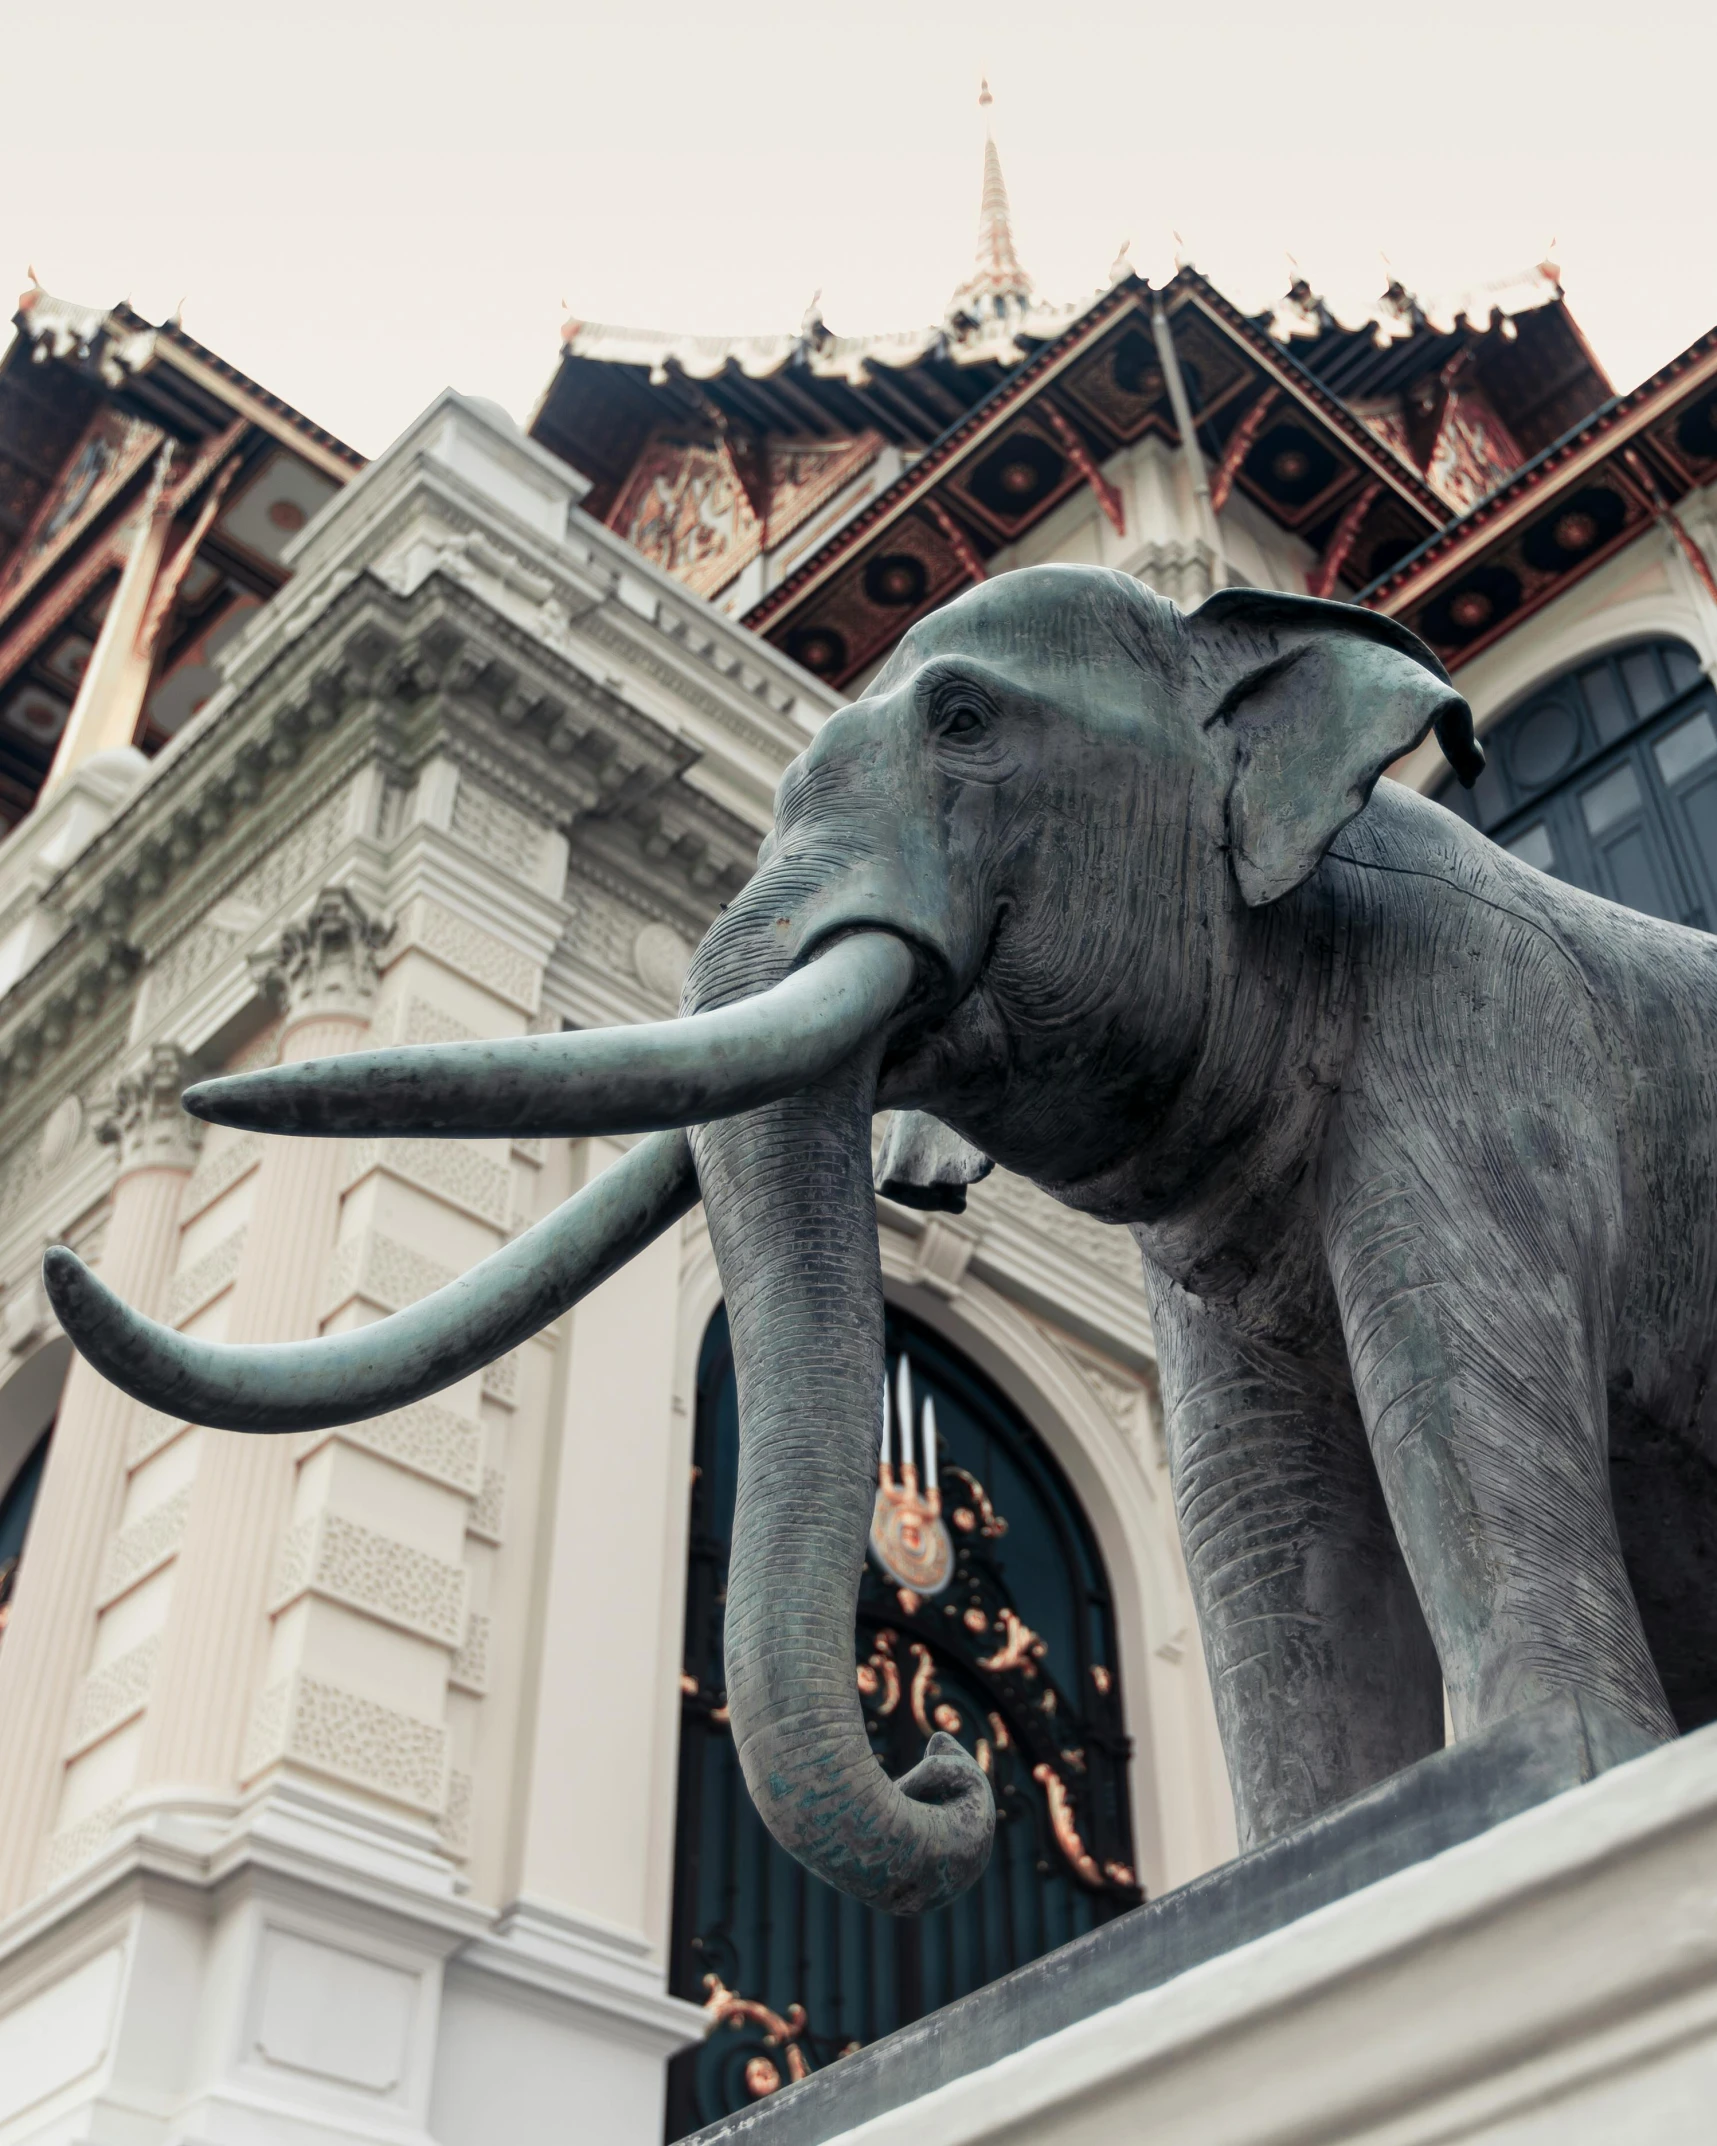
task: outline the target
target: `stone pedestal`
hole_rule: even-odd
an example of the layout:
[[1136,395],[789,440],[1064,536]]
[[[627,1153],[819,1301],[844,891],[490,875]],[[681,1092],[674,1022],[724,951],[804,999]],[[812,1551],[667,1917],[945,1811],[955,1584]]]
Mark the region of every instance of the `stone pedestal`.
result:
[[1425,2146],[1457,2139],[1497,2146],[1705,2145],[1717,2110],[1717,1727],[1630,1760],[1607,1724],[1564,1702],[1449,1752],[1331,1815],[696,2136],[754,2146],[1098,2146],[1144,2138],[1156,2146]]

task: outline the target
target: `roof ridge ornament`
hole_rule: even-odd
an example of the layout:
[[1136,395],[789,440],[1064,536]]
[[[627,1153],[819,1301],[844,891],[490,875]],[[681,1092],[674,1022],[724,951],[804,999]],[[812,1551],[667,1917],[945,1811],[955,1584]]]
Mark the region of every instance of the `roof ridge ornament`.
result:
[[[973,272],[954,292],[946,309],[946,325],[955,342],[989,334],[997,322],[1010,328],[1035,307],[1033,283],[1018,259],[1011,227],[1010,203],[992,130],[987,118],[986,124],[978,237]],[[987,113],[995,102],[986,77],[980,80],[979,109]]]

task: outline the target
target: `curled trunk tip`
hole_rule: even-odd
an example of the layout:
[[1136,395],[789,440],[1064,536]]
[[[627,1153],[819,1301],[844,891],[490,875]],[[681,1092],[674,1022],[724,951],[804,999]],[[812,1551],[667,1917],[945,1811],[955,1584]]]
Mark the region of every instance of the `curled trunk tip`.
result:
[[869,1138],[882,1039],[821,1083],[770,1107],[699,1128],[692,1140],[730,1316],[741,1418],[739,1475],[726,1614],[726,1686],[736,1748],[753,1801],[777,1842],[821,1878],[863,1902],[897,1914],[922,1914],[953,1900],[983,1873],[997,1820],[988,1778],[953,1736],[934,1733],[922,1761],[897,1782],[888,1777],[870,1745],[857,1690],[854,1651],[857,1597],[876,1494],[878,1404],[884,1365],[882,1292]]

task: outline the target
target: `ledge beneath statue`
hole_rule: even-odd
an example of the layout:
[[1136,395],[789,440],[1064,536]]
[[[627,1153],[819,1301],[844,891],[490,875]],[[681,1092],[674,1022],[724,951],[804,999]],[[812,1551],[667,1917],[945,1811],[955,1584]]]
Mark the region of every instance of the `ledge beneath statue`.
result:
[[747,2110],[696,2133],[692,2146],[884,2146],[1101,2146],[1146,2137],[1156,2146],[1256,2146],[1289,2140],[1408,2146],[1455,2140],[1533,2146],[1649,2138],[1655,2146],[1708,2146],[1717,2099],[1717,1726],[1631,1761],[1632,1734],[1600,1712],[1566,1701],[1515,1717],[1328,1814]]

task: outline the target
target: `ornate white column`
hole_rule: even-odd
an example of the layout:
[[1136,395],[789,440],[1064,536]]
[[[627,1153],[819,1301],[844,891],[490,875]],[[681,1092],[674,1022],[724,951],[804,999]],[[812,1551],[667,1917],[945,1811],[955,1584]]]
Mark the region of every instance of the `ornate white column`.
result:
[[[296,1437],[215,1433],[203,1442],[139,1765],[139,1782],[223,1789],[235,1786],[246,1722],[268,1646],[267,1601],[302,1440]],[[230,1315],[229,1339],[263,1341],[308,1337],[317,1331],[318,1292],[337,1229],[344,1142],[281,1139],[266,1143]],[[324,890],[308,914],[253,964],[260,982],[287,1007],[280,1054],[283,1063],[339,1054],[357,1047],[366,1034],[377,985],[376,950],[387,935],[345,888]]]
[[[90,1644],[100,1568],[124,1490],[127,1432],[139,1405],[75,1357],[61,1404],[0,1662],[0,1915],[25,1898],[57,1805],[69,1715]],[[195,1071],[175,1046],[158,1045],[118,1082],[97,1137],[119,1148],[119,1169],[98,1269],[109,1286],[145,1313],[161,1316],[173,1270],[181,1195],[203,1128],[180,1109],[179,1094]]]
[[[682,1234],[666,1232],[568,1316],[562,1413],[537,1525],[547,1550],[530,1696],[534,1732],[516,1773],[518,1915],[551,1911],[629,1934],[642,1949],[658,1949],[667,1923],[680,1653],[690,1420],[674,1410]],[[586,1182],[620,1158],[617,1142],[585,1142],[581,1163]],[[629,1721],[626,1736],[602,1739],[600,1723]]]

